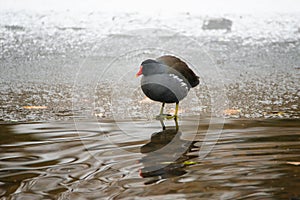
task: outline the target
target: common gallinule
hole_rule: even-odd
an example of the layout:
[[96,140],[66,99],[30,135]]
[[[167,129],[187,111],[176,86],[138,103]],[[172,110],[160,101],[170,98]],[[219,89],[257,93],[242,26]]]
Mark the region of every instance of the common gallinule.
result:
[[[146,96],[155,101],[162,102],[162,106],[160,111],[160,115],[156,118],[173,118],[177,119],[179,101],[186,97],[190,89],[191,88],[197,86],[199,83],[199,77],[189,68],[187,64],[178,58],[174,56],[169,55],[165,55],[160,57],[155,60],[151,59],[148,59],[142,62],[140,69],[136,75],[137,77],[143,75],[141,82],[141,86],[142,90]],[[175,114],[172,116],[163,114],[165,103],[176,103]]]

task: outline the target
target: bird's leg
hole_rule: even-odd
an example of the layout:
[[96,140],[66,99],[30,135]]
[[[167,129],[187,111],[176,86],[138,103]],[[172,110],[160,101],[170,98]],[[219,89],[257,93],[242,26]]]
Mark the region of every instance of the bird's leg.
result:
[[159,115],[156,116],[156,119],[161,121],[162,120],[164,119],[164,115],[163,112],[165,104],[165,102],[163,102],[161,107]]
[[163,119],[159,119],[160,122],[163,130],[167,129],[166,128],[165,125],[163,121]]
[[176,130],[177,132],[179,128],[178,123],[178,119],[179,118],[175,117],[174,118]]
[[160,114],[157,116],[156,117],[157,120],[170,119],[174,117],[168,114],[164,114],[163,112],[165,104],[163,101],[162,106],[160,110]]
[[178,101],[176,104],[175,111],[174,115],[169,115],[165,117],[168,119],[173,119],[173,117],[176,122],[178,117],[178,111],[179,105]]
[[174,120],[175,118],[177,121],[178,115],[179,102],[176,102],[175,112],[174,116]]
[[163,102],[160,110],[160,115],[163,115],[164,105],[165,107],[165,102]]
[[163,112],[165,104],[165,102],[163,102],[161,107],[159,116],[156,117],[159,119],[162,126],[163,130],[165,130],[165,126],[163,120]]

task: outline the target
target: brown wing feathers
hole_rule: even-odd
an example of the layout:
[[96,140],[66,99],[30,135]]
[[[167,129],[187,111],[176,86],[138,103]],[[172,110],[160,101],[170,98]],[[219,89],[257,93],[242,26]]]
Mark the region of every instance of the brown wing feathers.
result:
[[173,56],[167,55],[157,58],[157,61],[161,62],[165,64],[174,69],[183,75],[188,81],[193,88],[199,84],[199,77],[195,75],[195,74],[187,65],[187,64],[178,58]]

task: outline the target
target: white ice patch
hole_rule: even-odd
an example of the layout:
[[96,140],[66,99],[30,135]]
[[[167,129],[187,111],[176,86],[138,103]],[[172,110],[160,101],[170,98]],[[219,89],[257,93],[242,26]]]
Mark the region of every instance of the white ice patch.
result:
[[179,81],[181,85],[181,87],[183,87],[187,90],[188,90],[188,86],[187,85],[184,81],[184,80],[177,76],[178,75],[173,74],[169,74],[169,76]]

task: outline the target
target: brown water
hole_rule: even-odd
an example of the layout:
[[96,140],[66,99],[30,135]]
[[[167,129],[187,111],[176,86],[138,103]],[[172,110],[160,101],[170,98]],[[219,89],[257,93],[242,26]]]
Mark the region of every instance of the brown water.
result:
[[113,121],[107,120],[95,122],[91,121],[39,123],[11,124],[1,124],[0,129],[0,192],[1,200],[8,199],[139,199],[271,199],[300,199],[300,132],[299,119],[289,120],[281,119],[259,120],[226,120],[209,118],[198,120],[191,118],[179,119],[179,130],[175,129],[173,121],[168,121],[164,131],[158,121],[145,120],[133,121]]

